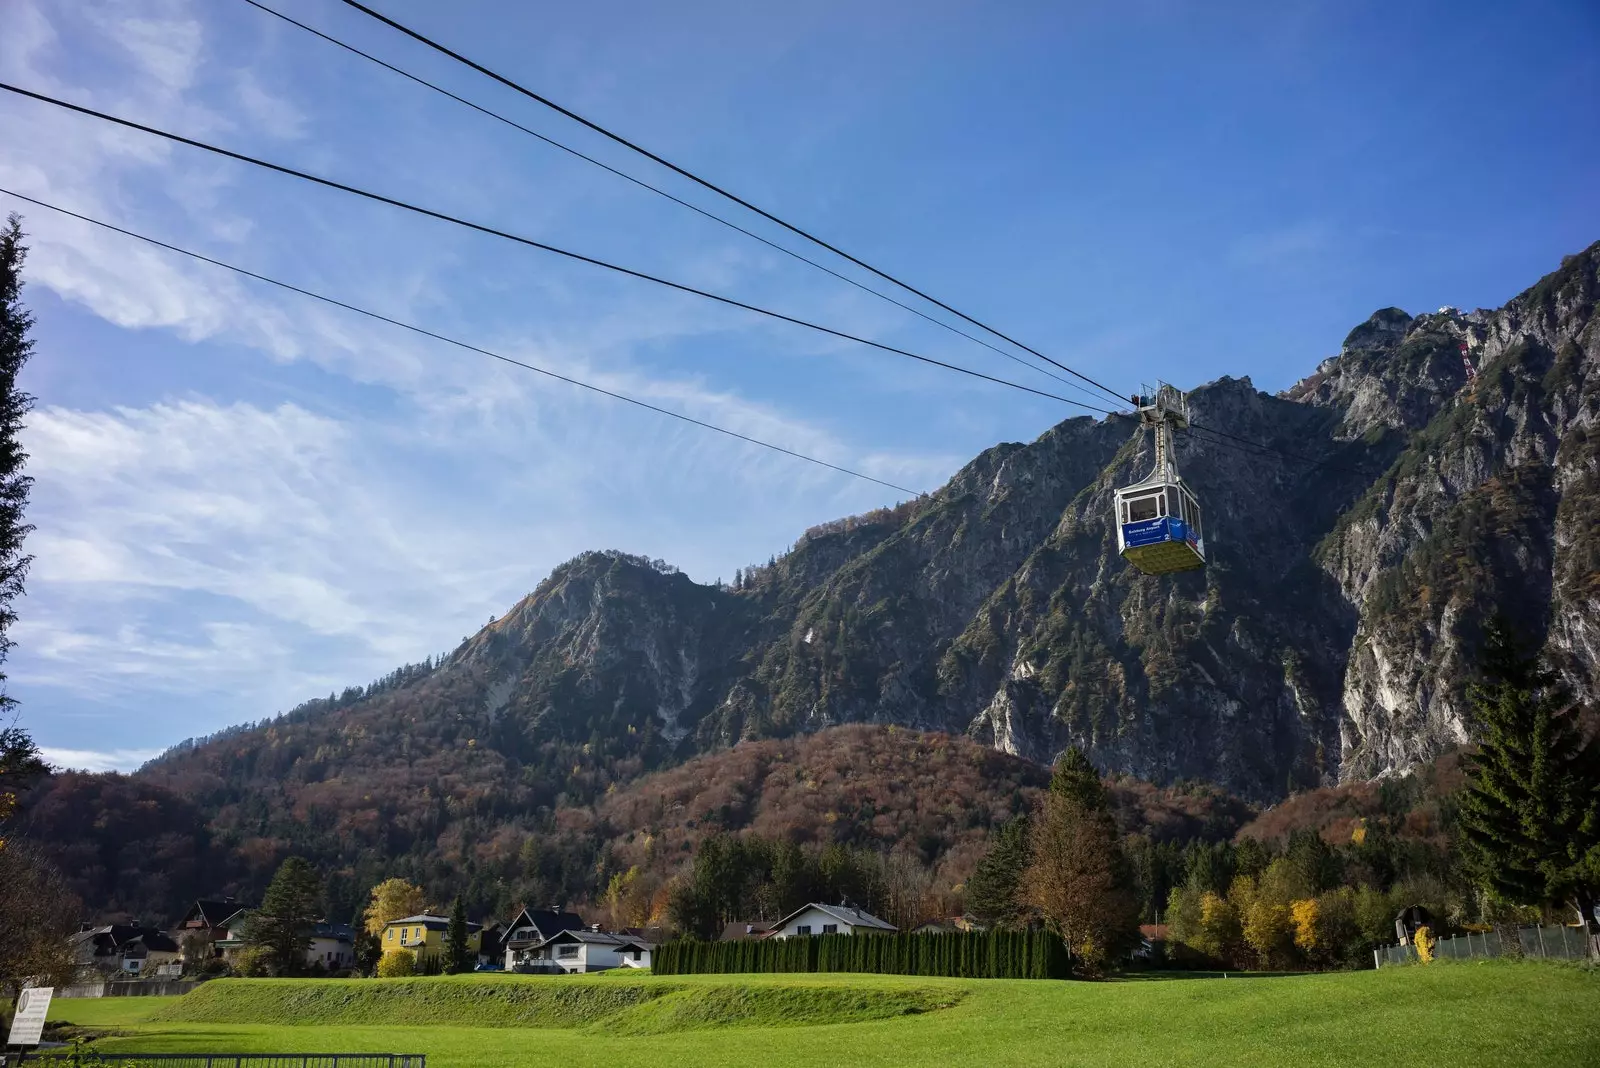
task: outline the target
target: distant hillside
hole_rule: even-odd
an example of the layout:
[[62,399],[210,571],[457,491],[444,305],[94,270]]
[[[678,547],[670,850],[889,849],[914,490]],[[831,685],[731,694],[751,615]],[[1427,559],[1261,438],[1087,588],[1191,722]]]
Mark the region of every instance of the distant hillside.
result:
[[[157,919],[182,899],[222,891],[254,897],[286,850],[309,856],[333,874],[330,906],[340,915],[353,912],[366,888],[389,874],[405,874],[445,898],[460,888],[482,910],[503,909],[513,901],[597,901],[611,876],[636,868],[642,884],[659,888],[691,863],[693,850],[710,833],[752,834],[817,846],[840,844],[902,855],[926,872],[930,890],[953,902],[997,825],[1030,808],[1048,779],[1048,769],[959,737],[883,727],[849,725],[783,740],[750,741],[606,791],[593,805],[564,805],[493,825],[465,812],[430,838],[399,839],[368,800],[349,797],[350,815],[327,833],[314,829],[313,805],[290,789],[285,796],[286,810],[301,814],[301,830],[261,835],[244,808],[230,807],[206,822],[189,800],[137,776],[66,774],[36,792],[22,827],[25,833],[61,845],[60,857],[84,898],[117,913]],[[1123,830],[1160,841],[1225,840],[1256,814],[1249,805],[1210,786],[1162,787],[1123,778],[1111,786]],[[454,808],[481,791],[459,784],[460,794],[418,796],[422,806]],[[310,790],[323,805],[327,794]]]
[[[1179,439],[1177,461],[1206,511],[1210,564],[1204,571],[1155,579],[1130,569],[1116,554],[1110,494],[1150,470],[1150,444],[1121,419],[1068,419],[1030,443],[989,448],[929,497],[812,529],[783,557],[741,573],[732,587],[698,585],[666,564],[614,552],[589,552],[559,567],[532,593],[449,655],[257,725],[179,748],[140,771],[138,781],[204,813],[206,834],[248,887],[293,847],[350,879],[340,899],[395,868],[490,901],[524,885],[570,896],[600,893],[609,865],[637,855],[640,827],[605,822],[641,777],[725,753],[749,766],[718,787],[716,804],[693,818],[720,821],[740,805],[775,828],[813,815],[801,797],[776,788],[767,756],[851,722],[951,734],[1044,767],[1068,744],[1080,745],[1105,772],[1161,784],[1204,780],[1257,804],[1420,765],[1468,738],[1466,691],[1484,617],[1499,609],[1540,643],[1583,698],[1595,697],[1600,661],[1600,245],[1592,246],[1498,310],[1375,313],[1302,383],[1275,397],[1228,377],[1191,392],[1193,418],[1234,438],[1197,432]],[[869,785],[828,802],[842,831],[921,852],[936,869],[960,870],[976,839],[919,801]],[[998,765],[998,793],[951,802],[990,814],[1024,784]],[[524,841],[538,841],[536,871],[506,866]],[[1465,342],[1478,377],[1471,385],[1458,348]]]

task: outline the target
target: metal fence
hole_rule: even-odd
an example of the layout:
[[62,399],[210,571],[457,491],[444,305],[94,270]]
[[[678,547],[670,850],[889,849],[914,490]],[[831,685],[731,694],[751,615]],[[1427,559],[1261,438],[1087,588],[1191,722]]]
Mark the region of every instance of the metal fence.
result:
[[327,1053],[285,1054],[175,1053],[82,1053],[74,1063],[71,1055],[61,1050],[37,1054],[29,1054],[23,1062],[14,1053],[9,1062],[0,1057],[0,1064],[54,1065],[81,1064],[88,1068],[141,1068],[145,1065],[176,1068],[426,1068],[426,1054]]
[[[1528,958],[1582,960],[1588,956],[1587,938],[1582,930],[1561,926],[1520,927],[1516,933],[1524,956]],[[1505,956],[1505,947],[1498,931],[1468,933],[1436,940],[1433,952],[1435,959],[1484,959]],[[1380,967],[1413,963],[1418,960],[1414,945],[1393,945],[1374,950],[1375,966]]]

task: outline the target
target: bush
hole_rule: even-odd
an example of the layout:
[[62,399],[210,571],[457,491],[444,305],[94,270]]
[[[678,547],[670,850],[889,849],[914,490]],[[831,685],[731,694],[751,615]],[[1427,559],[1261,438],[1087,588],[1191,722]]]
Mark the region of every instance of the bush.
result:
[[376,972],[378,978],[399,978],[410,977],[416,974],[415,959],[411,952],[394,952],[384,954],[379,961]]
[[268,977],[271,973],[271,950],[264,946],[247,946],[238,952],[233,965],[234,973],[239,976],[253,978]]
[[1419,962],[1423,964],[1430,963],[1434,957],[1434,949],[1436,942],[1432,932],[1428,926],[1421,926],[1416,930],[1413,940]]

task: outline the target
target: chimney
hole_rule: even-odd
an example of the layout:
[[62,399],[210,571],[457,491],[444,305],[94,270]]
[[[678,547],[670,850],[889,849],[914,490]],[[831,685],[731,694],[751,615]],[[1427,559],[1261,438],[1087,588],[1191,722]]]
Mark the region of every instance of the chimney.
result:
[[601,929],[601,923],[594,923],[590,925],[590,930],[594,933],[600,933]]

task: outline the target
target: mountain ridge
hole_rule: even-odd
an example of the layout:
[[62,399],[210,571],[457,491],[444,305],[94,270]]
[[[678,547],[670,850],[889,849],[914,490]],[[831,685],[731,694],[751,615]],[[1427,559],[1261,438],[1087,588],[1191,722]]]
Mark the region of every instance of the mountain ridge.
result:
[[[1600,243],[1581,252],[1500,309],[1419,315],[1383,308],[1350,331],[1337,354],[1277,396],[1227,376],[1190,391],[1191,415],[1203,430],[1179,437],[1177,462],[1205,509],[1210,560],[1205,571],[1158,578],[1137,574],[1116,555],[1111,492],[1149,471],[1151,444],[1121,419],[1069,418],[1028,443],[1002,443],[980,453],[932,495],[810,529],[781,557],[741,574],[733,587],[696,584],[664,563],[609,550],[578,555],[443,660],[398,671],[390,684],[312,703],[268,723],[169,752],[137,774],[207,814],[207,832],[226,847],[269,856],[289,843],[347,867],[409,854],[449,835],[494,843],[551,832],[559,814],[590,806],[642,776],[738,745],[859,723],[953,734],[1041,765],[1077,744],[1106,772],[1162,783],[1204,779],[1260,804],[1299,791],[1401,772],[1459,745],[1469,734],[1465,693],[1482,617],[1501,609],[1548,651],[1581,698],[1594,698],[1600,656]],[[1472,383],[1457,346],[1466,341],[1477,373]]]

